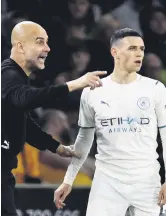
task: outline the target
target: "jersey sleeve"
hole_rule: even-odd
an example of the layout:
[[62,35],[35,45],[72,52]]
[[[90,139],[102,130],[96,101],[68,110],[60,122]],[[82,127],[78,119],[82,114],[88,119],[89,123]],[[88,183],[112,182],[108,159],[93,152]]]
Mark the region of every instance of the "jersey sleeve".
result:
[[157,117],[158,125],[159,128],[163,128],[166,127],[166,87],[160,82],[159,81],[156,87],[157,88],[156,101],[156,105],[155,103],[156,113]]
[[78,124],[81,128],[82,127],[86,128],[95,127],[95,114],[94,110],[92,106],[92,99],[91,90],[89,88],[85,88],[82,93],[81,98],[80,104],[79,117]]

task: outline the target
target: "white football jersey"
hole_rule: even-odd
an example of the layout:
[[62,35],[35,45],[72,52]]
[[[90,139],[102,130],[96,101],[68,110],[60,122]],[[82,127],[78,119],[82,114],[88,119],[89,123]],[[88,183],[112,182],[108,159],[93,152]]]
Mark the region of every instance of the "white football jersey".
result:
[[82,94],[80,106],[79,119],[78,123],[80,127],[95,127],[96,131],[97,143],[96,167],[111,176],[127,183],[139,181],[146,176],[150,176],[159,178],[159,164],[157,160],[158,156],[156,152],[156,149],[158,145],[156,140],[158,128],[166,127],[166,87],[160,82],[137,74],[137,80],[128,84],[119,84],[111,80],[111,76],[108,76],[102,80],[103,86],[95,89],[96,90],[90,90],[90,88],[85,88]]

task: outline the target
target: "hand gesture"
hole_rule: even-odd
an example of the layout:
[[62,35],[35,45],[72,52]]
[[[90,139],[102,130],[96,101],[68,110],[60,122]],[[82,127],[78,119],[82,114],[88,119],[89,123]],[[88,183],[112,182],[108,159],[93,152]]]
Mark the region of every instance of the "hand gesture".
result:
[[65,146],[61,144],[60,144],[56,151],[57,154],[63,157],[73,157],[73,156],[77,158],[80,158],[79,154],[77,154],[74,150],[74,145],[66,146]]
[[95,71],[93,72],[89,72],[77,79],[72,81],[70,81],[66,83],[68,86],[70,92],[75,90],[82,89],[86,87],[90,87],[91,89],[95,89],[94,88],[102,86],[102,83],[99,76],[105,75],[108,73],[105,71]]
[[60,185],[54,192],[54,202],[56,206],[58,209],[62,209],[65,205],[64,201],[65,199],[71,191],[72,190],[72,186],[64,183]]

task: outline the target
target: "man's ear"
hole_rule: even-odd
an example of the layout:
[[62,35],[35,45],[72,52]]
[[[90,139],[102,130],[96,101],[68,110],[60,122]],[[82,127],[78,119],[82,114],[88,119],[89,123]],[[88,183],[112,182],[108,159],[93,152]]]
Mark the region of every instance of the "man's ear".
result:
[[112,47],[110,50],[110,52],[114,59],[118,59],[119,58],[118,55],[118,49],[116,47]]
[[23,54],[25,53],[23,43],[19,42],[18,41],[16,45],[18,50],[18,51]]

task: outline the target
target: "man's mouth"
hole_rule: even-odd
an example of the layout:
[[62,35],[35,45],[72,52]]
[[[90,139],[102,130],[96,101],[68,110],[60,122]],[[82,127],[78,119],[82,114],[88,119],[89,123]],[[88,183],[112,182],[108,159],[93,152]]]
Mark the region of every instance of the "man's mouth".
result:
[[44,56],[44,54],[42,57],[42,55],[38,57],[39,60],[43,62],[45,62],[45,61],[47,57],[48,56]]
[[140,64],[141,64],[142,61],[141,60],[137,60],[133,63]]

